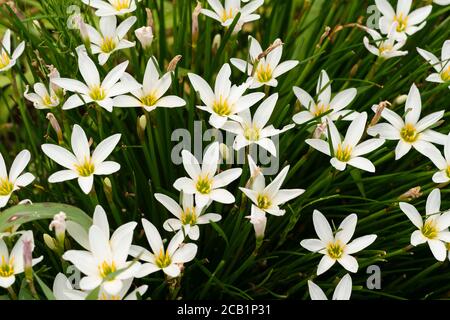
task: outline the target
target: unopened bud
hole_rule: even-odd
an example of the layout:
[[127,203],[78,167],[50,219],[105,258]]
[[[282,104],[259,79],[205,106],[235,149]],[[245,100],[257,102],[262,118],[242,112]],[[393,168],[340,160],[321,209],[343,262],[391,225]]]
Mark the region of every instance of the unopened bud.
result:
[[216,34],[213,39],[212,44],[212,52],[214,55],[216,54],[219,47],[220,47],[221,41],[221,36],[220,34]]
[[145,140],[145,132],[147,125],[147,119],[146,115],[141,115],[143,116],[138,117],[137,122],[137,130],[138,136],[140,139],[141,140]]
[[148,26],[135,29],[135,33],[136,37],[139,41],[144,49],[149,49],[151,46],[154,38],[153,31],[152,27]]
[[57,135],[58,140],[58,144],[61,144],[63,141],[63,136],[61,128],[57,120],[53,114],[51,113],[47,113],[46,118],[49,120],[50,124],[56,133]]
[[412,188],[403,194],[397,199],[402,200],[407,200],[409,201],[420,197],[421,195],[422,197],[421,187],[419,186]]
[[178,63],[182,58],[182,56],[180,55],[178,55],[174,57],[170,62],[167,68],[168,73],[169,72],[173,72],[175,70]]
[[44,242],[47,246],[49,248],[54,251],[56,248],[55,239],[48,234],[44,234],[43,237]]
[[48,78],[50,79],[50,83],[51,89],[55,92],[58,97],[62,98],[64,95],[65,94],[64,89],[53,83],[53,79],[58,78],[60,78],[60,74],[58,70],[52,65],[48,65],[47,67],[49,70]]
[[146,10],[147,22],[147,26],[151,27],[152,29],[154,26],[154,22],[152,13],[150,9],[148,8],[144,9]]
[[406,101],[408,96],[406,95],[401,95],[396,98],[395,98],[393,103],[395,104],[393,105],[400,105],[405,103]]
[[391,105],[388,101],[384,101],[378,104],[375,115],[371,122],[370,121],[369,127],[375,126],[379,121],[381,118],[383,110],[388,106]]
[[113,197],[112,189],[112,185],[111,181],[107,176],[103,181],[103,188],[108,201],[108,202],[112,202],[112,195]]
[[49,226],[49,229],[55,231],[55,234],[60,246],[63,247],[64,243],[66,228],[66,215],[64,212],[60,212],[54,216],[52,221]]
[[318,125],[313,133],[313,139],[320,139],[321,137],[325,132],[327,128],[327,124],[324,122]]
[[198,18],[202,8],[200,2],[197,2],[197,5],[194,10],[192,14],[192,46],[195,47],[197,43],[199,35],[199,27]]
[[77,14],[74,18],[73,20],[77,28],[79,29],[82,40],[86,43],[87,42],[90,40],[88,32],[87,27],[81,14]]

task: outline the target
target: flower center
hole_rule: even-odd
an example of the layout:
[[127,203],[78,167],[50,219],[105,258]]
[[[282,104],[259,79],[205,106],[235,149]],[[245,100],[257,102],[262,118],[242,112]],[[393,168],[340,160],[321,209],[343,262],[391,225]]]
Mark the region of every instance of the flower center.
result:
[[447,177],[449,177],[450,179],[450,165],[448,166],[447,167],[446,171]]
[[14,262],[14,258],[10,258],[9,262],[7,263],[5,258],[3,255],[2,258],[0,268],[0,277],[8,277],[14,275],[14,268],[13,264]]
[[396,30],[398,32],[403,32],[406,30],[408,23],[408,16],[403,17],[403,14],[401,14],[399,15],[394,17],[394,22],[395,20],[398,24]]
[[208,175],[204,177],[199,177],[197,181],[196,186],[197,191],[201,193],[202,194],[209,194],[211,190],[212,184],[212,182]]
[[141,98],[141,101],[144,106],[153,106],[158,100],[158,99],[154,93],[152,93],[148,95]]
[[265,83],[271,80],[273,71],[270,65],[259,64],[256,74],[256,76],[257,80],[261,83]]
[[434,219],[428,219],[424,224],[422,227],[421,231],[424,237],[425,237],[429,239],[435,239],[437,236],[439,231],[438,230],[435,223]]
[[102,278],[106,278],[109,275],[115,272],[116,272],[116,266],[114,262],[113,261],[110,265],[108,262],[104,261],[98,266],[98,267],[100,274]]
[[106,96],[105,90],[99,86],[98,85],[93,87],[92,87],[89,94],[91,98],[95,101],[99,101],[103,100]]
[[330,105],[325,105],[321,103],[315,106],[315,108],[314,113],[313,113],[315,117],[322,116],[320,115],[324,114],[330,110]]
[[381,43],[379,47],[379,51],[380,55],[384,53],[392,51],[393,47],[393,45],[389,44],[385,44],[384,42],[382,43]]
[[419,134],[413,124],[407,124],[401,129],[400,134],[401,138],[406,142],[412,143],[416,141],[418,139],[419,135]]
[[197,221],[197,217],[194,206],[193,208],[188,208],[184,211],[181,214],[181,221],[183,225],[192,225],[190,226],[196,225]]
[[271,202],[268,196],[266,195],[258,195],[257,200],[257,205],[259,209],[265,210],[271,207]]
[[0,196],[6,196],[12,193],[14,189],[14,184],[9,181],[9,179],[6,179],[0,178]]
[[228,99],[223,99],[223,97],[221,95],[220,98],[215,100],[212,107],[213,111],[217,114],[221,116],[227,116],[231,114],[231,108],[227,100]]
[[155,260],[155,264],[161,269],[167,267],[171,264],[171,258],[167,251],[165,253],[162,248],[160,251],[158,255]]
[[260,131],[258,127],[254,125],[250,126],[246,126],[244,130],[244,135],[247,140],[252,141],[258,141],[260,138]]
[[128,9],[130,6],[130,0],[112,0],[110,2],[114,8],[118,11],[125,9]]
[[75,167],[77,171],[80,176],[85,177],[91,176],[94,172],[95,171],[95,167],[91,160],[92,159],[85,159],[84,163],[80,164],[76,164]]
[[445,82],[450,81],[450,66],[448,66],[445,70],[441,72],[441,79]]
[[341,241],[336,241],[336,242],[328,244],[326,250],[327,248],[327,253],[329,257],[335,260],[340,259],[342,256],[344,252],[345,245],[340,242]]
[[10,59],[8,55],[5,51],[2,51],[2,54],[0,56],[0,69],[2,69],[6,67],[10,64]]
[[121,300],[120,296],[116,295],[109,295],[103,292],[99,297],[99,300]]
[[111,37],[104,37],[100,49],[101,47],[102,52],[107,53],[109,53],[113,51],[116,47],[116,41]]
[[223,10],[221,17],[222,22],[224,22],[228,20],[229,19],[233,19],[234,15],[234,11],[233,8],[229,8],[228,10]]
[[351,158],[352,151],[352,147],[348,146],[342,146],[342,144],[339,144],[337,149],[336,152],[335,157],[339,160],[343,162],[348,162]]

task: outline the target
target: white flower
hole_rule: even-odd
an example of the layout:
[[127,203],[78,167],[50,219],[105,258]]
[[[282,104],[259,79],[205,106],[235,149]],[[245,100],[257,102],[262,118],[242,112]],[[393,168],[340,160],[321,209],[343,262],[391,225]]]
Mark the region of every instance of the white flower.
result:
[[[427,155],[427,150],[433,147],[430,142],[444,145],[446,136],[428,128],[433,127],[444,115],[444,111],[436,112],[424,117],[420,120],[422,106],[420,93],[414,83],[410,89],[405,105],[405,121],[397,114],[388,108],[384,108],[380,116],[390,123],[380,123],[368,129],[367,132],[370,135],[375,136],[379,135],[381,138],[389,140],[399,140],[395,152],[395,159],[398,160],[408,153],[413,147],[422,154]],[[377,105],[371,108],[376,112]]]
[[396,12],[387,0],[375,0],[376,6],[383,16],[379,19],[379,25],[380,29],[383,34],[388,34],[393,24],[397,22],[397,26],[392,34],[392,37],[398,40],[406,40],[408,36],[412,35],[423,28],[427,24],[425,20],[431,12],[432,8],[432,5],[425,6],[411,12],[410,12],[412,0],[397,0]]
[[12,193],[17,190],[30,184],[35,178],[31,173],[22,173],[29,162],[31,157],[29,150],[22,150],[16,157],[12,164],[8,175],[7,169],[2,155],[0,152],[0,208],[4,207],[8,202]]
[[33,87],[35,93],[28,93],[29,87],[27,84],[26,89],[24,96],[27,100],[31,101],[36,109],[50,109],[59,105],[60,102],[58,97],[50,84],[49,89],[47,89],[45,85],[41,83],[35,83]]
[[388,34],[386,39],[383,39],[383,36],[379,34],[375,29],[365,28],[366,32],[370,35],[375,43],[375,46],[369,43],[369,39],[366,37],[363,38],[363,42],[368,51],[377,56],[381,58],[388,59],[400,56],[408,55],[408,51],[400,51],[401,48],[406,44],[406,40],[398,41],[393,37],[391,36],[395,31],[397,27],[397,23],[394,23],[389,34]]
[[76,93],[68,98],[61,109],[67,110],[78,107],[82,105],[94,102],[111,113],[113,109],[113,97],[125,94],[139,88],[136,81],[128,82],[118,80],[123,76],[128,65],[128,61],[121,63],[111,70],[101,83],[100,76],[95,64],[84,51],[84,49],[78,49],[78,62],[79,70],[86,84],[74,79],[64,78],[54,78],[52,82],[68,91]]
[[147,275],[161,270],[170,277],[174,278],[180,276],[182,264],[193,260],[197,252],[197,245],[191,243],[183,244],[184,237],[184,230],[178,231],[169,243],[165,250],[161,236],[155,226],[145,219],[142,219],[142,223],[144,228],[145,234],[152,252],[144,248],[137,246],[133,246],[133,250],[132,255],[139,258],[147,263],[143,263],[137,277],[143,277]]
[[133,236],[133,232],[137,224],[136,222],[130,222],[121,226],[110,236],[108,225],[99,226],[94,224],[89,229],[89,250],[70,250],[64,253],[63,259],[69,261],[86,276],[81,279],[79,287],[83,290],[92,290],[101,285],[105,292],[111,295],[117,295],[122,289],[124,285],[122,281],[135,277],[136,273],[140,270],[141,264],[135,261],[127,261],[131,246]]
[[205,106],[196,106],[200,109],[211,113],[209,123],[216,128],[221,128],[230,116],[232,119],[238,113],[251,107],[264,97],[264,93],[251,93],[244,96],[243,94],[251,84],[251,81],[238,86],[232,85],[230,80],[231,70],[229,64],[224,64],[218,73],[215,84],[214,93],[213,91],[206,81],[196,74],[189,73],[188,76],[195,91],[199,92],[200,97]]
[[355,239],[349,243],[354,233],[357,222],[357,214],[351,214],[345,218],[339,226],[335,234],[334,234],[327,220],[321,212],[314,210],[313,215],[313,221],[314,227],[319,239],[307,239],[300,242],[301,246],[312,252],[317,252],[324,255],[318,265],[317,276],[325,272],[334,265],[336,261],[340,264],[347,270],[351,272],[356,273],[358,269],[358,261],[351,255],[362,250],[373,243],[377,236],[372,234],[360,237]]
[[51,230],[55,229],[55,234],[58,239],[62,239],[63,242],[64,240],[66,228],[66,221],[67,215],[63,212],[57,213],[59,214],[54,215],[53,219],[49,226],[50,231]]
[[[333,295],[332,300],[350,300],[352,289],[352,280],[350,274],[346,274],[340,281],[336,287]],[[328,300],[325,294],[320,287],[312,282],[313,281],[308,280],[308,284],[309,292],[311,300]]]
[[221,220],[221,215],[214,213],[209,213],[205,214],[206,207],[201,207],[197,205],[194,205],[194,196],[189,194],[181,193],[182,200],[182,207],[175,201],[171,198],[161,193],[156,193],[155,198],[168,210],[177,218],[170,218],[164,222],[163,226],[165,230],[170,232],[182,229],[189,230],[187,234],[191,240],[198,240],[200,231],[198,225],[207,224],[211,222],[217,222]]
[[361,156],[371,152],[380,147],[385,141],[384,139],[370,139],[361,143],[359,143],[364,133],[367,119],[367,113],[363,111],[356,119],[352,121],[348,129],[345,137],[343,141],[336,127],[332,121],[328,121],[331,141],[327,141],[320,139],[307,139],[305,142],[317,150],[327,155],[332,157],[330,161],[331,165],[340,171],[344,171],[348,165],[370,172],[375,172],[375,167],[371,161]]
[[432,161],[439,170],[439,171],[434,174],[432,178],[433,182],[438,183],[446,183],[450,181],[450,132],[445,141],[444,148],[444,157],[441,153],[436,147],[428,148],[425,155]]
[[325,70],[322,70],[317,84],[316,91],[318,97],[317,104],[314,100],[306,91],[298,87],[293,88],[295,94],[302,106],[307,109],[298,113],[293,116],[293,121],[298,124],[302,124],[319,117],[320,121],[325,122],[327,118],[335,121],[341,117],[345,120],[354,120],[359,114],[358,112],[350,110],[343,110],[353,101],[358,91],[354,88],[350,88],[342,91],[335,95],[333,99],[330,98],[332,94],[329,76]]
[[144,26],[135,30],[135,34],[136,38],[140,41],[141,44],[144,49],[150,48],[154,37],[152,27],[148,26]]
[[[59,273],[55,278],[53,285],[53,293],[57,301],[58,300],[85,300],[90,292],[83,291],[74,289],[71,283],[67,277],[63,273]],[[137,288],[127,295],[126,295],[130,288],[132,284],[133,279],[132,278],[125,280],[124,279],[122,289],[115,295],[109,295],[102,287],[100,290],[98,300],[137,300],[137,294],[139,293],[140,296],[144,295],[148,288],[148,285],[143,285]]]
[[48,179],[50,183],[55,183],[74,179],[78,178],[78,183],[83,192],[87,194],[90,192],[93,186],[94,175],[108,175],[118,171],[121,165],[112,161],[104,161],[112,152],[120,140],[121,134],[116,134],[111,136],[99,143],[91,156],[89,143],[84,131],[79,125],[74,125],[71,139],[72,153],[66,149],[57,145],[49,144],[45,144],[40,147],[47,156],[60,165],[66,168],[51,175]]
[[[269,185],[265,186],[265,179],[263,174],[259,173],[252,177],[253,180],[250,188],[246,188],[240,187],[239,189],[253,202],[254,206],[252,209],[252,214],[255,219],[261,220],[262,216],[261,213],[268,213],[277,216],[281,216],[285,214],[285,210],[280,209],[280,206],[289,201],[299,196],[306,191],[303,189],[280,189],[285,179],[290,166],[286,166]],[[256,166],[249,156],[249,164],[251,169]]]
[[233,32],[239,32],[244,24],[248,22],[254,21],[259,19],[260,15],[254,13],[264,2],[264,0],[254,0],[249,3],[241,8],[241,0],[225,0],[225,7],[221,4],[220,0],[208,0],[209,4],[213,10],[205,9],[201,9],[201,13],[216,20],[220,22],[222,26],[229,28],[239,12],[241,15],[237,23]]
[[[0,287],[9,288],[15,281],[15,275],[19,274],[24,272],[24,241],[31,241],[31,250],[35,249],[34,248],[34,244],[33,235],[32,231],[24,231],[21,237],[18,239],[10,253],[9,252],[5,242],[1,237],[0,240]],[[42,256],[31,261],[33,266],[43,260]]]
[[438,83],[444,83],[450,81],[450,40],[446,40],[442,46],[441,57],[440,61],[433,53],[427,51],[417,47],[417,50],[421,56],[425,59],[432,65],[436,72],[430,75],[425,79],[428,81]]
[[98,59],[100,65],[105,65],[111,54],[119,50],[135,46],[135,43],[124,39],[128,31],[137,20],[137,18],[133,16],[128,18],[117,26],[117,20],[116,16],[109,16],[100,18],[100,33],[93,27],[86,24],[86,26],[93,54],[99,54]]
[[25,48],[25,43],[23,40],[12,53],[11,49],[11,30],[7,29],[3,37],[0,48],[0,72],[6,71],[13,67],[16,63],[17,59],[21,56]]
[[256,144],[263,148],[276,157],[277,153],[276,146],[270,137],[278,135],[294,127],[294,124],[288,125],[281,129],[275,129],[272,125],[265,127],[272,114],[278,99],[278,93],[275,93],[265,100],[257,109],[252,120],[252,117],[249,109],[246,109],[237,114],[236,121],[227,121],[221,128],[237,135],[234,141],[233,147],[235,150],[239,150],[249,145]]
[[439,5],[445,6],[446,5],[450,5],[450,0],[433,0],[433,2]]
[[429,195],[426,202],[426,219],[424,223],[420,214],[414,206],[408,203],[400,202],[399,205],[401,209],[418,229],[411,234],[411,245],[416,246],[427,242],[435,258],[439,261],[445,261],[447,254],[446,243],[450,242],[450,232],[447,230],[450,225],[450,211],[441,214],[440,208],[441,202],[441,196],[440,189],[434,189]]
[[[232,58],[230,61],[234,66],[242,72],[246,73],[254,81],[250,87],[251,89],[258,88],[265,85],[275,87],[279,84],[276,78],[287,72],[297,66],[299,62],[295,60],[290,60],[280,63],[283,49],[282,45],[278,46],[270,52],[268,53],[267,57],[263,57],[257,64],[253,77],[253,67],[258,58],[263,52],[261,46],[257,40],[251,36],[249,37],[250,45],[250,63],[242,59]],[[275,41],[281,41],[279,38]]]
[[132,12],[136,10],[136,5],[135,0],[82,0],[83,3],[93,7],[97,9],[95,13],[98,17],[117,15],[123,15]]
[[[152,111],[158,107],[171,108],[184,106],[187,103],[182,99],[174,95],[164,96],[164,95],[169,89],[171,85],[173,72],[166,72],[160,79],[157,64],[154,62],[155,58],[151,57],[148,62],[144,75],[143,83],[142,87],[132,91],[131,92],[134,97],[122,95],[114,98],[114,106],[121,107],[142,107],[148,112]],[[130,82],[135,81],[129,74],[125,73],[121,81]]]
[[235,198],[230,192],[223,188],[239,177],[242,172],[242,168],[235,168],[224,171],[216,175],[219,168],[220,158],[219,143],[215,142],[209,145],[204,154],[201,168],[197,159],[189,151],[185,150],[181,151],[183,162],[183,166],[190,177],[183,177],[178,179],[174,182],[174,186],[178,191],[182,191],[187,194],[195,194],[195,201],[197,205],[203,207],[208,205],[210,201],[215,201],[220,203],[229,204],[234,203]]

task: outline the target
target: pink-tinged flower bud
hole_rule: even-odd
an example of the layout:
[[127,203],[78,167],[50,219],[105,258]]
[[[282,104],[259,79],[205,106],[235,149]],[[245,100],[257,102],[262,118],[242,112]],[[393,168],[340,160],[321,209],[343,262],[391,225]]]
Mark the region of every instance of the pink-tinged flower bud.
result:
[[142,27],[138,29],[135,30],[135,33],[136,37],[139,41],[144,49],[146,49],[150,48],[154,37],[153,35],[153,31],[152,27],[148,26],[146,27]]
[[167,72],[173,72],[175,70],[178,63],[182,58],[182,56],[180,55],[178,55],[174,57],[170,62],[167,68]]
[[55,232],[56,237],[60,245],[63,246],[65,238],[66,226],[66,214],[63,212],[59,212],[61,213],[56,214],[53,219],[49,226],[49,230],[54,230]]
[[48,65],[49,72],[48,76],[50,80],[50,84],[51,88],[55,93],[58,97],[63,97],[65,93],[63,89],[57,85],[53,83],[53,79],[58,78],[60,78],[60,74],[58,70],[52,65]]
[[83,42],[89,42],[89,36],[87,28],[83,18],[80,14],[79,14],[75,16],[73,20],[78,28],[80,32]]
[[267,218],[264,212],[261,212],[252,210],[252,211],[251,215],[246,217],[250,219],[250,223],[252,223],[255,231],[255,236],[257,240],[257,242],[261,242],[264,237],[266,225],[267,223]]
[[52,113],[47,113],[46,118],[49,120],[50,124],[55,131],[57,135],[58,139],[58,143],[61,144],[63,141],[63,136],[61,128],[58,121]]
[[199,35],[199,27],[198,18],[202,8],[200,2],[197,2],[197,5],[194,10],[192,14],[192,46],[195,47],[197,43]]

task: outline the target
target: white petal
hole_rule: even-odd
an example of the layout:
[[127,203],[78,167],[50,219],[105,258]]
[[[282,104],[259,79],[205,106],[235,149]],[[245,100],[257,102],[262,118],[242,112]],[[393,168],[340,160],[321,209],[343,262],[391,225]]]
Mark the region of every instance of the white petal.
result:
[[414,206],[408,203],[402,202],[399,203],[400,208],[407,216],[410,220],[417,228],[421,229],[423,225],[423,221],[421,216],[417,210]]
[[375,235],[367,235],[355,239],[350,243],[346,245],[346,253],[348,254],[352,254],[360,251],[364,249],[370,245],[376,240],[377,236]]

